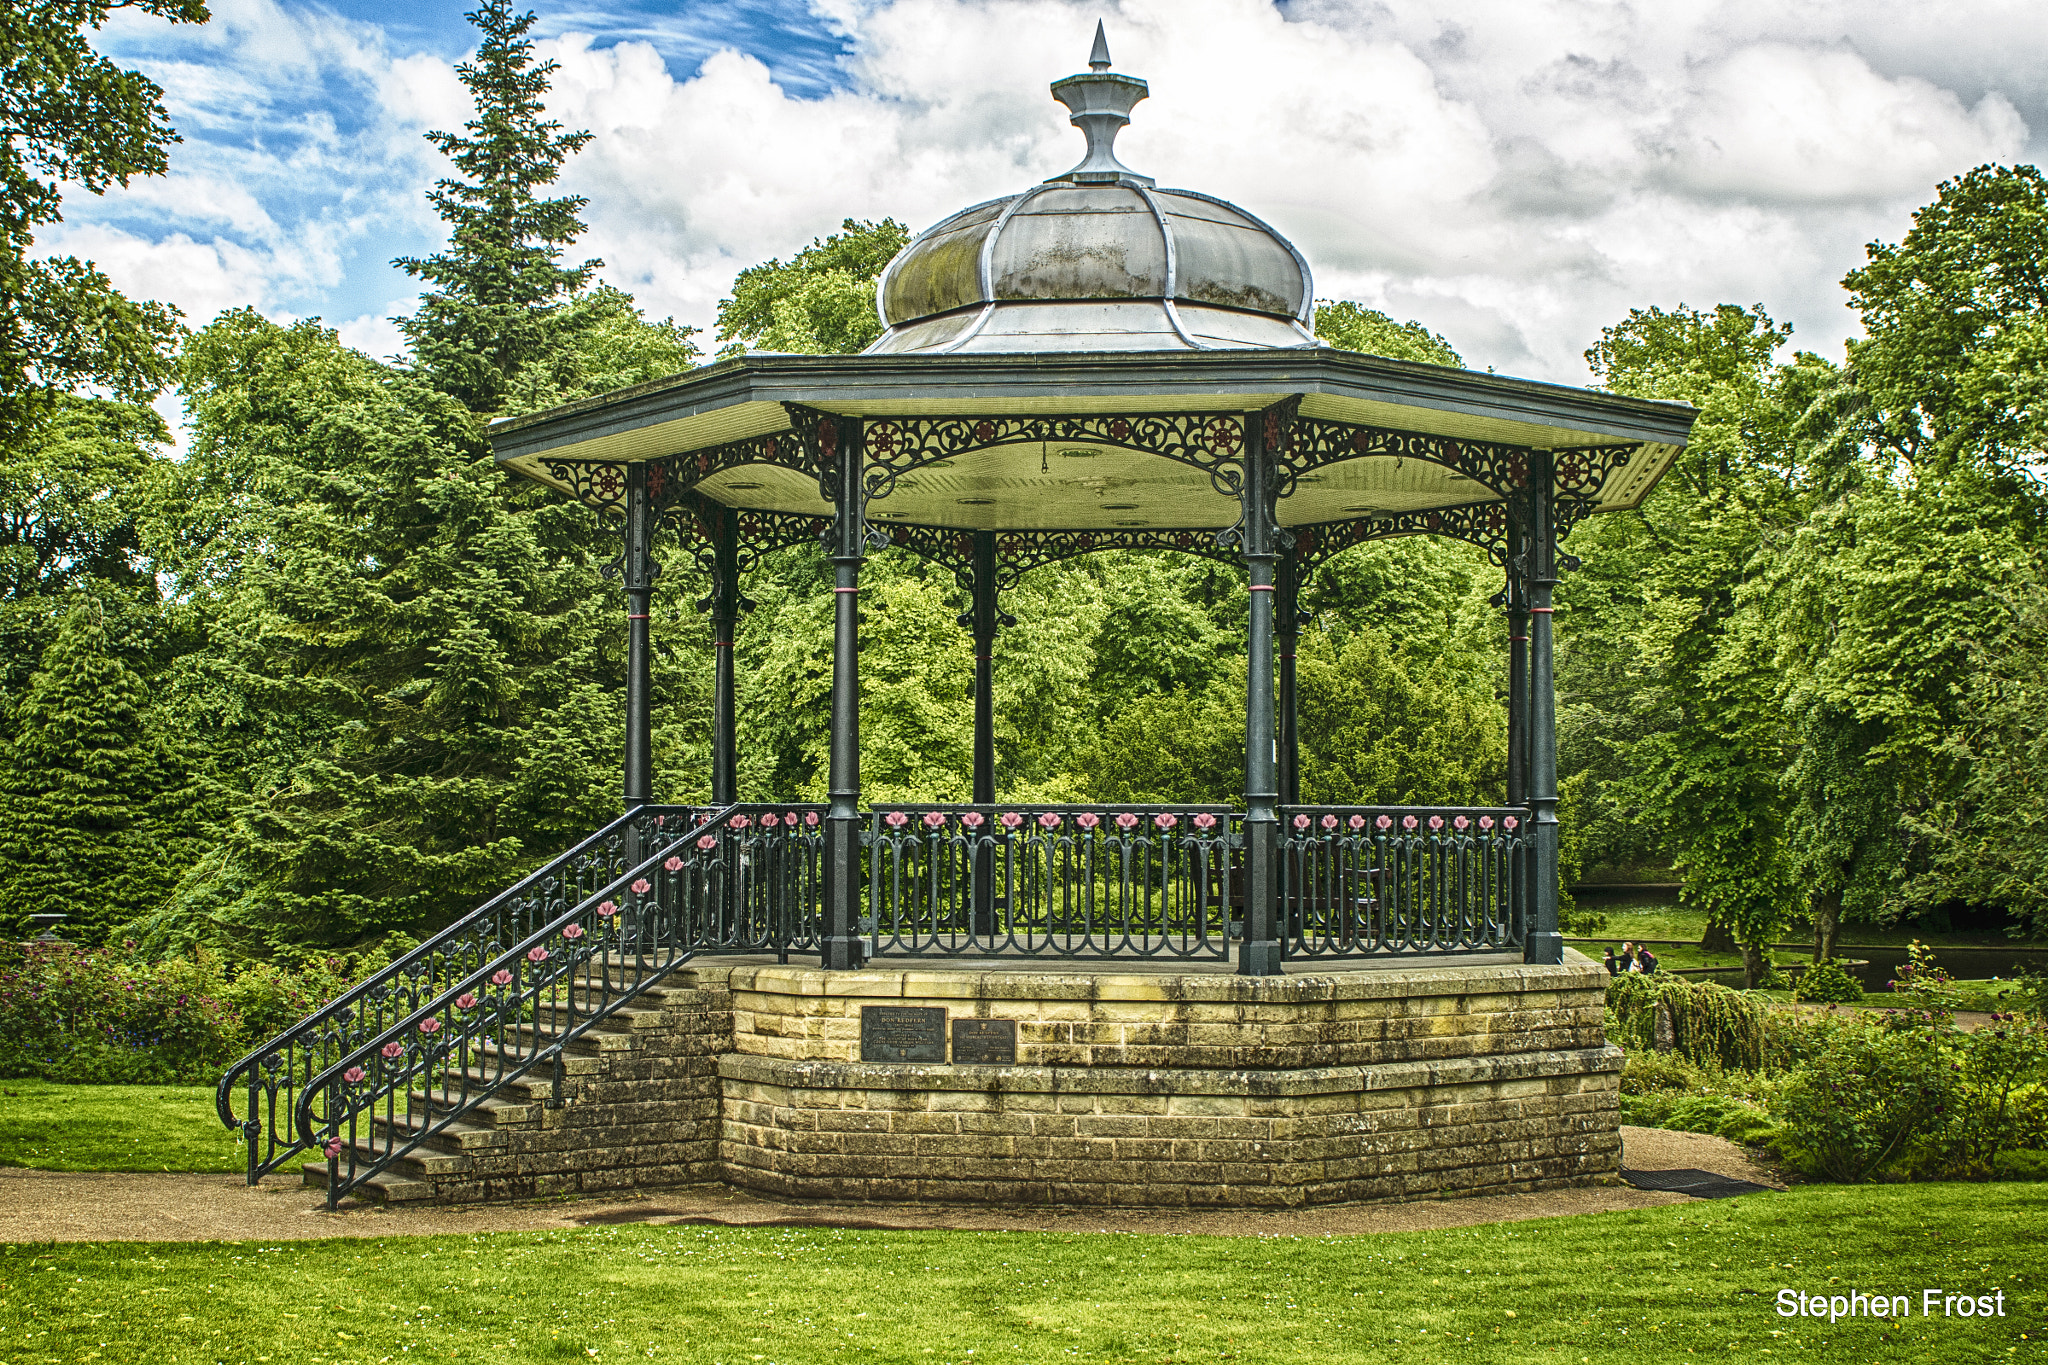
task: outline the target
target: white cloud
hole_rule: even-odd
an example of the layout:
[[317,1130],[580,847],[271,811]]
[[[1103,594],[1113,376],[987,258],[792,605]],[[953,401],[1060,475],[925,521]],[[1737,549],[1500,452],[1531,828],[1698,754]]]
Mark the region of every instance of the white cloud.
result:
[[[2048,26],[2015,0],[1975,0],[1918,9],[1845,0],[1707,0],[1662,4],[1453,0],[1143,0],[808,0],[811,14],[850,41],[846,88],[817,99],[791,98],[754,56],[718,51],[695,70],[669,70],[653,45],[567,35],[542,47],[559,61],[552,115],[596,137],[568,168],[562,189],[589,196],[587,253],[654,312],[706,327],[738,268],[795,250],[845,217],[897,216],[920,228],[970,202],[1016,191],[1075,162],[1081,145],[1045,85],[1081,67],[1098,13],[1106,16],[1117,65],[1153,85],[1119,147],[1127,162],[1163,181],[1232,198],[1292,236],[1316,269],[1321,294],[1359,298],[1447,333],[1472,362],[1553,379],[1583,380],[1582,349],[1633,305],[1761,301],[1798,325],[1800,343],[1830,349],[1853,325],[1836,283],[1872,238],[1896,238],[1939,179],[1985,160],[2027,157],[2030,124],[2048,127]],[[430,248],[440,231],[421,194],[446,166],[418,135],[467,118],[466,95],[443,59],[395,53],[376,27],[270,0],[222,0],[208,29],[150,49],[188,143],[173,150],[179,177],[82,214],[71,239],[107,252],[108,268],[203,317],[222,301],[343,317],[352,344],[388,354],[389,257]]]

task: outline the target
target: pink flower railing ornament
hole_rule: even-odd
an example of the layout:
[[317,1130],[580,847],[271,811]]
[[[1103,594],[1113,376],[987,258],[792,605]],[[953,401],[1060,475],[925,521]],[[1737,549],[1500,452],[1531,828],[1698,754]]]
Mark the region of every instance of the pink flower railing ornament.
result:
[[1216,816],[1209,812],[1201,812],[1194,816],[1193,823],[1199,829],[1205,832],[1214,828],[1217,822]]
[[1471,822],[1467,816],[1459,815],[1452,822],[1455,830],[1462,832],[1470,826]]
[[1518,828],[1520,822],[1516,816],[1508,816],[1503,818],[1502,822],[1503,828],[1510,832]]
[[463,992],[454,1002],[457,1009],[466,1011],[475,1008],[478,1003],[478,996],[472,992]]
[[525,955],[527,960],[538,965],[550,959],[550,953],[546,948],[537,945]]
[[729,827],[735,830],[745,830],[751,823],[750,818],[743,814],[736,814],[729,821]]
[[1170,812],[1162,812],[1154,817],[1154,825],[1162,831],[1172,830],[1178,823],[1178,817]]
[[775,813],[769,812],[762,815],[760,820],[761,828],[771,830],[777,828],[780,820]]
[[804,812],[804,822],[807,827],[815,827],[819,822],[819,816],[816,811]]
[[562,933],[563,938],[572,942],[584,936],[584,929],[580,924],[571,923],[563,928]]
[[439,1031],[442,1026],[437,1018],[430,1017],[421,1021],[418,1025],[418,1031],[423,1035],[430,1037],[435,1033]]
[[1136,814],[1129,812],[1123,812],[1116,815],[1115,821],[1119,829],[1128,832],[1136,826],[1139,818]]
[[352,1066],[343,1073],[343,1080],[350,1084],[359,1084],[366,1079],[367,1073],[362,1066]]
[[651,882],[645,878],[637,878],[630,886],[631,891],[637,895],[646,895],[652,888]]
[[1366,824],[1365,816],[1354,814],[1349,817],[1347,823],[1349,828],[1355,832],[1363,830]]
[[1085,812],[1076,816],[1076,824],[1085,830],[1094,830],[1100,825],[1101,817],[1095,812]]
[[1390,828],[1393,822],[1391,817],[1382,813],[1376,818],[1375,823],[1377,829],[1384,831]]
[[1411,815],[1403,816],[1402,823],[1402,828],[1406,831],[1414,831],[1417,827],[1419,822],[1415,816]]
[[1003,812],[1000,818],[1001,823],[1006,830],[1016,830],[1023,822],[1023,816],[1016,811]]
[[490,979],[492,984],[502,987],[509,986],[514,980],[514,974],[509,969],[500,969],[494,973]]
[[1479,828],[1483,831],[1489,831],[1493,828],[1494,822],[1492,816],[1481,816],[1478,822]]
[[596,909],[597,915],[601,918],[609,918],[617,914],[618,908],[615,902],[608,900],[600,903]]
[[1039,815],[1037,823],[1043,828],[1049,830],[1057,828],[1062,822],[1062,817],[1054,812],[1044,812]]
[[707,834],[699,837],[696,843],[699,849],[706,852],[712,851],[717,847],[718,841],[715,835]]
[[1338,826],[1338,820],[1336,816],[1329,814],[1325,814],[1320,819],[1320,827],[1326,832],[1335,830]]
[[927,811],[922,818],[923,824],[929,829],[936,830],[945,824],[945,817],[943,813],[936,811]]
[[985,818],[980,812],[968,811],[961,816],[961,823],[969,829],[979,829],[985,822]]
[[885,815],[884,820],[892,829],[900,829],[908,823],[909,819],[908,815],[901,811],[891,811]]
[[1292,823],[1295,829],[1300,830],[1304,830],[1308,829],[1311,823],[1311,818],[1305,814],[1298,814],[1293,817]]
[[1441,831],[1444,825],[1444,819],[1439,815],[1433,815],[1428,820],[1429,828],[1434,832]]
[[384,1045],[380,1050],[380,1055],[389,1060],[395,1059],[403,1055],[405,1048],[402,1042],[394,1040]]
[[326,1158],[331,1161],[338,1159],[343,1149],[343,1143],[338,1137],[329,1141],[322,1150]]

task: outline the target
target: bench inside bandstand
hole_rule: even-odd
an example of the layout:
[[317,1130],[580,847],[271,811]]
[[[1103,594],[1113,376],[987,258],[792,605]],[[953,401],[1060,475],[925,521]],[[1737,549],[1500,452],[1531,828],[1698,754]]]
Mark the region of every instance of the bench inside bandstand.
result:
[[[706,1181],[814,1198],[1260,1205],[1530,1189],[1613,1177],[1619,1054],[1602,1037],[1604,974],[1559,937],[1553,599],[1569,530],[1591,515],[1637,507],[1685,443],[1695,412],[1685,406],[1332,350],[1315,342],[1309,266],[1285,238],[1242,208],[1130,172],[1112,146],[1146,84],[1112,72],[1101,42],[1089,70],[1052,86],[1089,141],[1083,164],[1015,195],[962,210],[913,239],[878,282],[882,338],[855,357],[747,353],[653,383],[491,426],[500,465],[583,504],[618,533],[628,655],[622,815],[236,1065],[220,1084],[220,1117],[248,1137],[250,1181],[290,1164],[340,1197],[476,1199]],[[996,763],[991,679],[1005,593],[1033,568],[1079,555],[1194,554],[1232,567],[1246,592],[1245,756],[1241,805],[1045,805],[1005,799]],[[1494,804],[1453,807],[1328,807],[1301,801],[1293,658],[1308,575],[1351,546],[1414,534],[1465,540],[1499,568],[1507,639],[1508,767]],[[944,805],[865,800],[860,777],[861,569],[885,546],[915,554],[953,574],[975,670],[972,802]],[[747,573],[766,553],[804,543],[825,548],[836,609],[825,802],[739,791],[733,638]],[[708,575],[714,697],[708,803],[657,803],[650,668],[656,545],[673,535]]]

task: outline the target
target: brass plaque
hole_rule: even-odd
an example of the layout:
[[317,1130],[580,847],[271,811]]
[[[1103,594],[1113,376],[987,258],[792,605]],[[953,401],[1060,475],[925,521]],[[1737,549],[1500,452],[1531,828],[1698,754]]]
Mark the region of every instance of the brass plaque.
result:
[[947,1061],[945,1032],[947,1015],[945,1008],[878,1005],[864,1005],[861,1009],[861,1059],[865,1062],[925,1062],[943,1064]]
[[1004,1019],[963,1019],[952,1021],[952,1050],[954,1064],[1016,1065],[1016,1021]]

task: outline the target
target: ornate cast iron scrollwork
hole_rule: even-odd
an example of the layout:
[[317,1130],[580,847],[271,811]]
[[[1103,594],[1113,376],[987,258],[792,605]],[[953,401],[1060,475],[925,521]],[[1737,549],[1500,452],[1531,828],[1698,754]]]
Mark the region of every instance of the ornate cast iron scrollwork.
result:
[[1234,412],[1186,413],[1108,414],[1064,417],[1026,416],[931,417],[870,419],[865,422],[867,495],[877,499],[888,496],[900,476],[920,467],[997,446],[1057,442],[1081,442],[1157,455],[1204,471],[1219,494],[1233,498],[1240,495],[1244,415]]
[[1412,459],[1437,465],[1466,477],[1505,497],[1528,485],[1529,449],[1324,419],[1292,416],[1286,419],[1275,450],[1276,464],[1285,471],[1286,482],[1282,496],[1291,493],[1297,478],[1317,468],[1355,458],[1373,456]]
[[607,517],[624,514],[630,466],[618,463],[567,459],[551,459],[544,462],[548,476],[566,486],[576,499]]
[[1303,581],[1324,562],[1344,550],[1369,541],[1419,534],[1431,534],[1464,540],[1484,550],[1494,565],[1506,568],[1508,511],[1505,504],[1495,502],[1403,513],[1392,513],[1349,521],[1296,526],[1293,531],[1299,573]]

